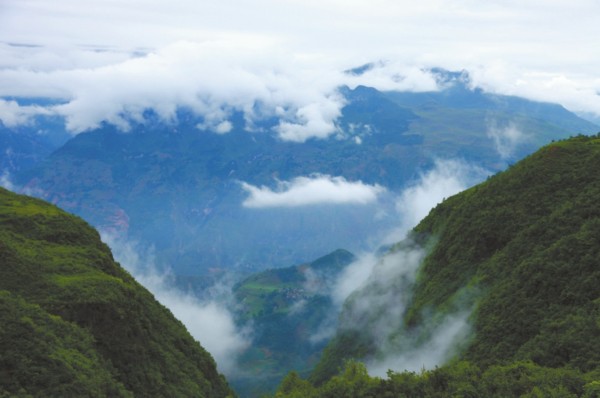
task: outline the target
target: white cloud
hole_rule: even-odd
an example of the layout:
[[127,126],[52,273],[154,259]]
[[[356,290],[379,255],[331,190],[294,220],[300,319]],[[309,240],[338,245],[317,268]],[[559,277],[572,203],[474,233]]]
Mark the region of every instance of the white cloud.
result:
[[383,91],[411,91],[415,92],[428,91],[437,91],[439,88],[435,78],[424,66],[419,67],[405,62],[407,61],[390,60],[374,63],[369,69],[358,75],[348,74],[344,83],[352,89],[359,85],[373,87]]
[[[43,191],[37,188],[33,188],[25,186],[20,186],[14,183],[11,174],[8,170],[3,170],[0,176],[0,186],[8,190],[21,194],[40,198],[44,199],[46,196]],[[12,149],[8,148],[3,155],[10,158],[12,155]]]
[[[368,361],[367,366],[370,374],[384,378],[389,369],[400,371],[419,371],[424,368],[430,369],[436,366],[441,365],[455,353],[468,336],[471,330],[468,320],[472,308],[462,308],[447,315],[435,314],[423,314],[423,321],[418,327],[408,331],[404,323],[405,312],[412,300],[413,288],[419,268],[426,254],[424,249],[415,244],[405,240],[402,247],[381,257],[365,256],[347,268],[332,293],[335,303],[344,303],[340,322],[340,329],[359,330],[370,338],[376,349],[377,354]],[[335,331],[329,327],[330,323],[327,319],[314,338],[331,338]]]
[[140,254],[139,248],[135,245],[120,238],[103,233],[102,240],[109,245],[116,260],[126,269],[144,286],[184,324],[190,333],[214,358],[220,371],[229,376],[236,374],[239,370],[237,366],[238,355],[250,344],[249,330],[237,328],[232,314],[223,302],[209,299],[200,300],[191,294],[182,292],[168,283],[168,274],[158,272],[155,267],[152,255],[147,253]]
[[232,123],[226,120],[227,121],[220,122],[215,128],[215,132],[220,134],[224,134],[229,132],[231,131],[233,127]]
[[527,69],[502,61],[495,61],[487,64],[474,67],[469,70],[473,86],[479,87],[487,91],[507,95],[520,96],[534,100],[555,103],[559,103],[568,109],[575,112],[588,112],[600,116],[600,78],[594,75],[588,75],[582,72],[568,72],[568,70],[556,70],[552,71]]
[[383,193],[385,189],[378,185],[370,185],[360,182],[349,182],[343,177],[335,177],[317,174],[309,177],[297,177],[290,181],[278,181],[276,190],[264,186],[258,187],[242,182],[242,187],[250,196],[243,202],[243,206],[251,208],[286,207],[293,207],[324,204],[367,204],[376,201],[379,194]]
[[263,39],[252,41],[217,40],[205,42],[183,41],[176,42],[141,56],[88,68],[52,69],[44,71],[23,67],[0,69],[0,96],[48,97],[61,99],[64,103],[46,108],[38,107],[20,108],[12,102],[6,104],[2,115],[13,124],[25,121],[23,114],[52,113],[64,116],[69,131],[76,133],[97,127],[104,120],[126,131],[129,127],[128,119],[143,120],[142,113],[148,109],[154,109],[165,121],[175,121],[177,107],[187,107],[205,120],[197,127],[225,134],[233,128],[229,119],[233,111],[243,112],[250,130],[256,121],[276,116],[281,120],[275,130],[282,140],[303,142],[311,138],[326,138],[338,132],[335,122],[346,102],[337,89],[344,84],[354,87],[361,83],[382,89],[435,90],[435,82],[427,72],[386,62],[360,76],[348,75],[327,60],[302,57]]
[[458,160],[447,160],[439,159],[434,162],[434,167],[420,176],[419,180],[402,191],[396,202],[396,209],[402,224],[386,238],[385,242],[389,244],[401,240],[407,232],[418,224],[430,211],[434,207],[445,199],[483,180],[489,173],[480,168]]
[[341,114],[341,109],[345,102],[339,95],[334,94],[325,97],[321,103],[312,103],[301,107],[296,111],[294,116],[295,122],[283,122],[276,128],[282,140],[297,142],[303,142],[312,137],[319,138],[325,138],[332,134],[337,130],[334,122]]
[[368,333],[377,341],[383,344],[400,326],[403,313],[408,305],[412,286],[416,277],[416,272],[425,254],[421,247],[409,247],[378,258],[374,264],[368,277],[360,287],[352,293],[349,300],[345,303],[343,324],[352,328],[356,325],[366,324],[370,326]]
[[[228,119],[233,111],[242,111],[251,127],[253,121],[277,115],[282,120],[276,129],[282,139],[301,142],[313,137],[325,138],[336,132],[335,121],[340,115],[345,100],[336,92],[345,74],[324,65],[313,65],[266,43],[242,44],[222,40],[213,42],[201,43],[185,41],[175,43],[142,57],[137,57],[113,64],[86,69],[56,70],[44,72],[28,69],[0,69],[0,95],[7,96],[49,97],[62,99],[66,102],[46,109],[36,108],[39,112],[52,112],[65,117],[68,129],[75,133],[97,127],[103,121],[108,121],[124,130],[128,130],[128,119],[142,120],[143,111],[153,108],[163,120],[174,121],[177,107],[187,107],[205,120],[200,126],[223,134],[233,128]],[[14,122],[23,120],[15,103],[8,103]]]
[[529,137],[512,122],[505,126],[499,126],[495,123],[489,123],[487,132],[487,136],[493,140],[496,150],[502,159],[508,159],[512,156],[519,145],[527,141]]
[[4,170],[0,176],[0,187],[2,187],[6,189],[11,191],[16,192],[17,190],[16,186],[13,184],[11,179],[10,174],[8,171]]
[[465,311],[455,314],[449,315],[438,325],[435,328],[427,339],[400,352],[393,350],[389,350],[386,355],[371,361],[367,364],[368,371],[372,376],[385,377],[389,369],[400,372],[405,371],[418,372],[424,369],[432,369],[443,364],[454,355],[460,346],[468,336],[471,331],[471,326],[468,321],[470,311]]
[[52,112],[42,107],[38,106],[21,106],[15,101],[8,101],[0,99],[0,122],[5,126],[10,128],[15,126],[28,124],[33,116],[42,114],[44,115],[48,115]]
[[346,299],[355,291],[362,287],[368,279],[374,267],[378,260],[378,257],[372,253],[365,253],[361,255],[352,263],[345,268],[340,275],[333,286],[332,292],[331,296],[335,304],[340,308]]
[[[70,0],[56,0],[50,8],[42,2],[23,0],[5,0],[0,13],[0,96],[59,97],[68,103],[52,109],[65,117],[72,132],[84,131],[106,121],[127,129],[126,117],[139,117],[144,109],[153,108],[165,119],[173,119],[176,106],[187,106],[203,117],[205,127],[224,133],[232,110],[243,111],[248,123],[277,115],[282,121],[275,129],[281,139],[302,142],[311,138],[324,138],[337,134],[336,123],[344,103],[336,88],[342,85],[368,85],[384,90],[436,90],[435,80],[425,70],[433,66],[470,71],[474,84],[489,91],[560,103],[572,110],[600,114],[600,80],[597,76],[600,54],[591,38],[600,35],[600,27],[595,17],[600,11],[600,3],[591,0],[539,2],[490,2],[426,0],[417,4],[387,0],[340,2],[336,0],[277,2],[273,0],[209,3],[177,0],[175,4],[146,0],[142,8],[138,0],[96,2],[92,5]],[[360,76],[347,75],[341,71],[374,61],[377,65]],[[18,110],[11,109],[13,122],[24,121]]]
[[[433,208],[444,200],[483,180],[488,174],[485,170],[462,161],[449,159],[445,160],[438,159],[434,164],[433,168],[421,174],[418,180],[406,187],[396,198],[396,209],[399,225],[380,242],[374,246],[378,248],[394,244],[405,239],[408,231],[416,226]],[[344,269],[333,285],[331,292],[332,299],[337,305],[341,305],[352,293],[362,288],[372,275],[373,270],[380,259],[379,255],[367,252],[358,256],[357,260]],[[417,261],[407,262],[416,267]],[[382,264],[379,269],[387,269]],[[389,258],[385,264],[390,264]]]

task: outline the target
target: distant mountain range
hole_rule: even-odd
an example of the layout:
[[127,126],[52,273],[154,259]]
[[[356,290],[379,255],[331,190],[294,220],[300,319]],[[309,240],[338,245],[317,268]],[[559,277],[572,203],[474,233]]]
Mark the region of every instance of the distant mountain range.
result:
[[[235,269],[247,273],[284,264],[301,263],[342,247],[357,250],[369,248],[381,238],[382,232],[396,226],[394,195],[416,179],[439,159],[458,158],[493,172],[500,170],[553,139],[596,132],[599,127],[578,117],[558,105],[530,101],[520,98],[491,94],[471,88],[467,74],[436,70],[443,91],[421,93],[380,92],[370,87],[340,88],[347,102],[337,123],[338,134],[326,140],[312,139],[304,143],[284,142],[268,130],[277,124],[275,120],[258,121],[253,132],[245,131],[243,114],[236,114],[231,118],[232,130],[224,135],[198,129],[199,121],[190,110],[180,109],[176,124],[165,124],[150,110],[144,122],[132,121],[132,130],[123,134],[110,125],[77,135],[42,160],[47,152],[30,150],[23,144],[24,152],[30,151],[31,160],[11,169],[16,183],[65,209],[81,216],[97,227],[154,248],[158,262],[181,275],[206,275],[216,270]],[[249,208],[242,205],[249,195],[243,184],[276,191],[296,177],[325,176],[382,187],[387,191],[369,204],[358,204]]]

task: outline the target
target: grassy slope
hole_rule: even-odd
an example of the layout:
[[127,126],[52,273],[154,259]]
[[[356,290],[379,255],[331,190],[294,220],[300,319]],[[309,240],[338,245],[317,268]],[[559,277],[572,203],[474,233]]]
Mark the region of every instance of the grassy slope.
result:
[[3,354],[0,363],[0,393],[40,396],[177,396],[227,396],[230,391],[223,377],[217,373],[213,359],[187,332],[181,323],[113,260],[110,250],[100,241],[98,233],[82,220],[42,201],[14,194],[0,188],[0,286],[2,305],[0,334]]
[[[436,242],[421,267],[408,310],[404,313],[404,327],[409,331],[420,324],[423,313],[450,312],[463,304],[465,287],[476,293],[466,298],[475,309],[471,317],[475,335],[459,360],[439,371],[427,372],[418,381],[431,387],[435,376],[444,374],[447,392],[462,382],[487,394],[497,388],[510,396],[518,395],[509,391],[511,382],[520,394],[545,380],[555,380],[570,393],[560,396],[579,396],[584,393],[583,382],[598,379],[600,364],[600,249],[600,146],[600,138],[578,137],[546,146],[530,157],[483,183],[447,200],[434,209],[415,229],[416,235],[425,241],[432,237]],[[348,334],[340,336],[327,350],[314,379],[322,381],[340,365],[343,357],[363,357],[365,344],[347,338]],[[508,380],[505,387],[489,386]],[[516,387],[525,379],[530,386]],[[596,387],[588,385],[586,394]]]

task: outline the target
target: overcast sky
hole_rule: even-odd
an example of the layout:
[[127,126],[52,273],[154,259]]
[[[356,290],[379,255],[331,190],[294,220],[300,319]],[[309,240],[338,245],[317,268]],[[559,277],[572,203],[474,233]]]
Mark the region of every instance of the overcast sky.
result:
[[[455,70],[468,69],[475,84],[490,91],[561,103],[571,110],[600,113],[600,0],[471,1],[313,0],[229,0],[211,1],[181,0],[111,0],[97,1],[59,0],[0,0],[0,96],[50,96],[67,102],[62,107],[41,110],[0,103],[0,117],[5,124],[24,122],[30,114],[48,111],[65,116],[71,131],[77,132],[92,128],[104,119],[127,129],[122,114],[137,114],[149,107],[157,109],[165,119],[174,116],[173,106],[186,105],[207,119],[204,127],[227,133],[227,121],[232,109],[245,111],[248,121],[265,116],[279,115],[283,121],[277,131],[283,139],[294,141],[330,136],[343,103],[335,88],[341,84],[367,84],[383,89],[428,90],[436,85],[420,69],[437,66]],[[385,62],[361,81],[341,74],[344,69],[376,61]],[[252,109],[256,103],[262,104],[261,115]]]

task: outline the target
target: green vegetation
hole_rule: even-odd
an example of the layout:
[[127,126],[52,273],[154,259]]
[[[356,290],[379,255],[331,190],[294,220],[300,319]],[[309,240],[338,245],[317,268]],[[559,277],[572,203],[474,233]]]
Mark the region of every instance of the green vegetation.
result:
[[[291,373],[281,385],[276,396],[421,397],[600,397],[600,208],[600,135],[595,137],[580,136],[548,145],[529,157],[483,183],[446,200],[435,208],[415,229],[412,238],[430,248],[418,272],[409,303],[400,320],[399,336],[415,333],[431,314],[450,314],[461,308],[474,308],[470,318],[473,334],[462,351],[442,367],[417,373],[390,371],[387,379],[371,378],[362,364],[351,361],[344,363],[348,358],[367,359],[380,355],[362,330],[368,330],[369,324],[357,324],[354,329],[342,331],[327,348],[311,380],[317,381],[317,387]],[[338,376],[329,377],[339,369],[344,369]]]
[[489,367],[484,370],[470,362],[464,361],[454,363],[448,366],[420,372],[388,372],[387,379],[375,378],[368,375],[366,367],[362,363],[349,361],[341,373],[333,377],[321,386],[316,387],[293,372],[284,379],[274,397],[281,398],[330,398],[351,397],[360,398],[364,397],[377,398],[430,398],[465,397],[476,398],[480,397],[499,398],[515,397],[530,398],[554,397],[569,398],[581,397],[588,398],[596,398],[600,396],[600,371],[585,374],[569,368],[550,368],[537,365],[530,361],[519,361],[506,365],[498,365]]
[[237,316],[244,324],[249,321],[253,326],[253,343],[240,358],[239,364],[246,374],[230,378],[231,384],[246,397],[259,396],[268,392],[274,392],[277,385],[291,369],[295,369],[303,375],[307,376],[318,361],[321,351],[327,342],[326,337],[315,339],[327,320],[335,321],[336,309],[327,293],[332,282],[343,268],[354,260],[354,256],[346,250],[337,250],[310,263],[291,267],[268,270],[251,276],[234,287],[236,301],[240,306]]
[[101,242],[98,233],[82,220],[42,201],[0,190],[0,396],[47,397],[79,396],[116,397],[150,396],[155,397],[224,397],[232,394],[224,378],[218,374],[213,359],[189,334],[180,322],[114,261],[108,247]]
[[243,304],[243,319],[255,318],[274,313],[288,314],[297,301],[314,298],[324,292],[326,287],[337,275],[343,268],[354,260],[354,256],[346,250],[340,249],[310,263],[297,266],[267,270],[253,275],[236,285],[234,289],[236,300]]

